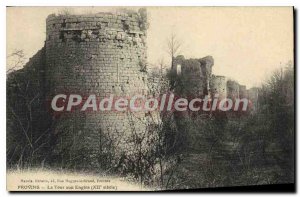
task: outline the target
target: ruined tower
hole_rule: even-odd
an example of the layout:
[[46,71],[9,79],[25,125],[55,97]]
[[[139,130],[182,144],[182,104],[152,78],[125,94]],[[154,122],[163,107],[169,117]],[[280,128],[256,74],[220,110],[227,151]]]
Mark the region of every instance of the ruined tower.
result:
[[186,59],[182,56],[178,56],[173,60],[177,71],[179,66],[180,68],[180,73],[182,81],[185,85],[185,91],[184,89],[185,96],[197,96],[204,97],[204,96],[209,94],[209,88],[210,90],[209,83],[211,77],[212,69],[214,62],[214,61],[212,56],[207,56],[203,58],[197,59]]
[[226,85],[226,78],[227,77],[223,76],[212,75],[212,76],[210,80],[210,91],[213,98],[216,95],[218,95],[218,97],[220,100],[226,98],[226,94],[227,90]]
[[239,98],[242,98],[240,99],[245,98],[247,97],[247,90],[245,85],[239,85]]
[[239,86],[238,82],[232,80],[228,80],[227,83],[227,96],[228,98],[233,100],[234,101],[239,98]]
[[[87,96],[93,94],[102,99],[112,94],[116,96],[132,96],[135,94],[147,95],[146,76],[146,14],[143,9],[138,12],[134,12],[118,14],[106,13],[101,13],[90,15],[49,15],[47,19],[46,44],[45,42],[46,54],[46,64],[45,75],[48,92],[48,98],[50,99],[57,94],[78,94]],[[139,133],[144,132],[146,128],[145,123],[145,114],[140,114],[132,116],[129,111],[119,112],[112,111],[104,112],[89,112],[83,113],[77,110],[70,113],[64,113],[55,119],[54,132],[59,136],[57,150],[58,159],[63,158],[67,160],[73,161],[85,159],[92,166],[98,166],[101,160],[116,160],[108,155],[109,148],[116,149],[116,157],[122,155],[122,151],[130,152],[130,143],[127,138],[133,131]]]

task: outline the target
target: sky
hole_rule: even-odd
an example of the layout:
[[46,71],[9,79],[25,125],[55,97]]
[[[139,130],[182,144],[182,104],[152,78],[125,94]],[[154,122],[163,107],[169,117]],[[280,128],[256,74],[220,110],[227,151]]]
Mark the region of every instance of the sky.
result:
[[[235,80],[249,88],[254,86],[258,86],[276,69],[293,59],[293,7],[147,7],[150,26],[147,32],[148,58],[149,65],[156,66],[162,58],[167,65],[170,60],[170,58],[166,51],[166,42],[173,32],[182,43],[181,54],[188,58],[199,58],[211,55],[214,59],[213,74],[218,75],[222,75]],[[7,55],[16,49],[22,49],[28,59],[44,46],[46,26],[45,22],[46,18],[49,14],[61,12],[64,8],[60,7],[7,7]],[[102,11],[113,11],[118,8],[113,7],[73,7],[67,9],[76,14],[94,13]]]

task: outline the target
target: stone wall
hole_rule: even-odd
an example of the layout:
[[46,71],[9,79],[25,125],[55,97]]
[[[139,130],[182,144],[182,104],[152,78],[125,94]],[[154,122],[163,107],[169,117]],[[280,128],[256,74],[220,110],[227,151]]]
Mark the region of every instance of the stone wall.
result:
[[[45,102],[43,102],[45,98],[44,70],[45,62],[45,48],[41,48],[33,57],[32,56],[22,69],[12,72],[7,75],[7,104],[8,108],[7,113],[8,117],[13,115],[11,109],[18,116],[23,125],[26,125],[28,121],[28,108],[31,106],[27,106],[29,101],[37,99],[42,100],[39,104],[45,106]],[[34,109],[36,114],[38,110],[45,112],[45,108]]]
[[238,98],[239,98],[239,85],[236,81],[230,80],[228,80],[227,83],[227,98],[229,98],[233,100],[233,101]]
[[[59,16],[51,15],[47,17],[46,63],[46,81],[48,89],[48,97],[51,98],[57,94],[66,94],[70,93],[84,95],[94,94],[100,98],[108,97],[111,93],[117,96],[132,96],[136,94],[146,95],[148,90],[147,87],[146,64],[146,14],[141,10],[139,13],[118,14],[104,13],[100,13],[92,15],[65,15]],[[127,139],[133,132],[138,133],[144,133],[146,128],[146,121],[145,114],[132,114],[129,112],[91,112],[83,113],[76,110],[69,114],[62,114],[56,121],[55,133],[59,136],[58,145],[56,153],[60,158],[68,159],[76,162],[84,159],[93,166],[99,166],[100,160],[107,159],[107,157],[102,156],[109,153],[108,147],[114,149],[118,149],[115,158],[108,159],[114,159],[119,157],[124,153],[130,154],[131,142]],[[79,156],[83,152],[86,154]]]
[[219,99],[223,99],[226,98],[227,93],[226,82],[226,78],[227,77],[223,76],[212,75],[212,76],[210,80],[210,90],[212,97],[213,97],[218,94],[219,95],[218,97]]
[[247,98],[247,90],[245,85],[239,85],[239,98],[243,99],[241,98]]
[[209,81],[211,77],[212,65],[213,67],[214,62],[213,58],[210,56],[198,59],[186,59],[182,56],[179,56],[174,59],[174,63],[175,67],[181,66],[181,74],[184,84],[188,85],[189,86],[187,90],[187,96],[191,96],[193,95],[202,97],[206,95],[208,95],[209,85]]
[[17,164],[19,168],[25,168],[32,166],[39,165],[48,155],[51,148],[51,136],[50,132],[51,126],[51,117],[48,112],[45,94],[45,74],[44,70],[45,64],[45,48],[43,47],[25,64],[23,68],[7,74],[6,89],[6,117],[7,127],[6,131],[7,137],[7,167],[13,167]]

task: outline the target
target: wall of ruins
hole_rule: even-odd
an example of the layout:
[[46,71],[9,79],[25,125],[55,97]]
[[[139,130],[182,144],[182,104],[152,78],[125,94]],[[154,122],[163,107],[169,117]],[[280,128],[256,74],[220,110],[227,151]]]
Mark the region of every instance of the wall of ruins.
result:
[[215,95],[219,95],[218,96],[219,99],[223,99],[226,98],[227,92],[226,82],[226,78],[227,77],[223,76],[212,75],[212,76],[210,80],[210,92],[213,99]]
[[234,102],[234,100],[239,98],[239,85],[236,81],[230,80],[228,80],[227,83],[227,98],[232,99]]
[[208,94],[209,89],[210,89],[209,85],[209,81],[211,77],[212,67],[214,63],[213,57],[209,56],[199,59],[186,59],[182,56],[179,56],[174,59],[174,64],[177,71],[177,67],[181,67],[181,71],[180,74],[184,84],[188,87],[187,88],[186,96],[198,96],[203,97]]
[[[48,90],[48,97],[51,98],[57,94],[66,94],[70,93],[84,95],[94,94],[101,99],[112,94],[116,96],[132,96],[136,94],[146,95],[148,90],[147,88],[146,65],[146,16],[144,12],[123,14],[100,13],[92,15],[63,15],[59,16],[53,15],[48,16],[47,20],[46,61],[46,79]],[[108,152],[107,148],[111,145],[106,143],[113,142],[118,150],[116,157],[120,156],[124,153],[129,154],[135,149],[128,140],[129,136],[133,133],[143,133],[146,129],[146,120],[145,113],[138,114],[134,114],[127,112],[91,112],[83,113],[77,110],[69,114],[62,114],[57,121],[55,131],[60,137],[56,154],[64,158],[72,159],[78,157],[78,153],[85,152],[79,159],[84,159],[93,166],[99,165],[99,159],[105,159],[104,155]]]
[[241,98],[247,98],[247,90],[245,85],[239,85],[239,98],[243,99]]

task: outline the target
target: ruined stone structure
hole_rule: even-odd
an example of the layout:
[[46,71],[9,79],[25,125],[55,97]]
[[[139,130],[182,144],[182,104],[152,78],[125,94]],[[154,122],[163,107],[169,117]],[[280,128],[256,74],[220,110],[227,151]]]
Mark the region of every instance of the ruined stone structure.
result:
[[243,99],[241,98],[247,98],[247,90],[245,85],[239,85],[239,98]]
[[181,54],[174,59],[174,71],[181,79],[186,86],[188,95],[184,95],[187,96],[196,95],[202,97],[208,95],[212,97],[217,94],[219,95],[219,99],[230,98],[234,100],[238,98],[247,98],[247,93],[246,86],[242,85],[235,81],[231,80],[227,80],[225,76],[218,76],[212,74],[212,68],[214,61],[212,57],[210,56],[198,59],[186,59]]
[[227,94],[226,82],[226,78],[227,77],[223,76],[212,75],[211,79],[210,80],[210,92],[213,98],[217,94],[219,99],[223,99],[226,98]]
[[[78,94],[87,96],[94,93],[100,99],[107,97],[111,94],[118,96],[132,96],[136,94],[147,95],[146,60],[146,15],[142,10],[139,13],[120,14],[102,13],[91,15],[64,15],[60,16],[52,15],[48,16],[47,21],[47,38],[45,46],[46,50],[46,65],[45,72],[46,82],[48,89],[47,93],[50,100],[55,94]],[[73,113],[67,114],[62,114],[56,122],[55,131],[60,137],[56,153],[62,157],[72,159],[77,157],[79,152],[90,153],[78,158],[88,160],[92,166],[97,166],[100,160],[106,158],[101,156],[108,152],[107,148],[109,143],[117,144],[120,156],[122,151],[130,152],[130,144],[127,140],[128,135],[133,131],[140,133],[144,132],[146,128],[145,121],[145,114],[137,114],[133,115],[126,111],[122,112],[96,112],[82,113],[77,110]]]
[[184,85],[184,87],[180,90],[185,94],[181,96],[198,96],[203,97],[207,95],[212,98],[216,95],[220,95],[218,97],[219,100],[226,98],[232,99],[234,102],[236,99],[249,98],[253,102],[257,103],[257,99],[258,97],[254,90],[254,89],[247,90],[246,86],[242,85],[237,82],[233,80],[227,80],[225,76],[219,76],[212,74],[212,68],[214,61],[212,57],[210,56],[198,59],[186,59],[181,54],[174,59],[174,72],[181,80]]
[[227,98],[229,98],[233,100],[234,102],[234,100],[239,98],[239,88],[240,84],[239,86],[238,82],[232,80],[228,80],[227,83]]
[[189,84],[189,88],[186,93],[188,97],[189,96],[196,95],[202,97],[209,94],[208,93],[208,92],[210,88],[209,86],[209,82],[211,77],[212,67],[214,63],[213,57],[209,56],[198,59],[186,59],[182,56],[179,56],[175,58],[174,63],[176,70],[176,71],[180,70],[180,74],[182,77],[183,81],[185,84]]

